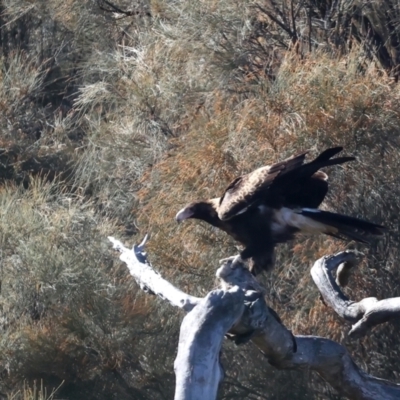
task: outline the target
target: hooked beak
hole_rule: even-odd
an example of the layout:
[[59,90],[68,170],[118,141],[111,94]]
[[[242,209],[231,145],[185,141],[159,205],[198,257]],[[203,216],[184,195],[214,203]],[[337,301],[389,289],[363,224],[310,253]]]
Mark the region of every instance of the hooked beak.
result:
[[180,223],[185,220],[192,217],[193,213],[193,211],[187,208],[183,208],[176,214],[175,218],[178,223]]

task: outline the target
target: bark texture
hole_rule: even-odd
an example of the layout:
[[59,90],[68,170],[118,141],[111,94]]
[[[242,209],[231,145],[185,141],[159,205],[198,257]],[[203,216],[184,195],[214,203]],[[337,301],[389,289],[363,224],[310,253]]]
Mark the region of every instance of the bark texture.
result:
[[[175,361],[176,385],[175,400],[215,399],[217,395],[218,385],[223,377],[223,371],[218,360],[224,334],[239,343],[251,340],[266,357],[269,363],[280,369],[305,369],[315,371],[342,395],[355,400],[392,400],[400,398],[400,385],[376,378],[364,372],[356,365],[347,351],[341,344],[322,337],[294,335],[283,325],[275,311],[268,307],[264,298],[265,291],[237,257],[224,260],[216,273],[221,282],[221,289],[211,292],[203,299],[188,295],[176,288],[155,272],[147,261],[144,251],[144,243],[129,250],[116,240],[111,238],[115,248],[122,252],[120,259],[126,262],[132,275],[141,287],[169,301],[174,305],[189,311],[181,326],[177,357]],[[358,303],[347,300],[330,272],[341,266],[338,270],[342,277],[348,276],[348,270],[356,264],[357,254],[350,252],[342,252],[333,256],[323,257],[316,261],[312,269],[312,276],[326,303],[346,319],[357,322],[366,327],[388,320],[396,315],[397,299],[377,300],[365,299]]]
[[195,400],[216,399],[219,384],[224,376],[222,367],[219,361],[219,357],[225,333],[230,329],[237,319],[241,317],[244,308],[243,293],[239,288],[234,288],[228,291],[220,290],[212,291],[190,312],[185,317],[181,325],[177,357],[174,364],[176,383],[175,400]]
[[[349,251],[345,251],[334,255],[322,257],[321,259],[317,260],[311,270],[311,275],[323,298],[325,303],[331,307],[339,316],[353,324],[352,329],[348,332],[350,337],[354,338],[363,337],[373,326],[383,323],[400,316],[400,297],[380,300],[374,297],[365,298],[357,302],[349,299],[343,293],[339,285],[344,286],[348,283],[350,271],[358,264],[359,254]],[[334,278],[332,272],[337,268],[336,281]]]

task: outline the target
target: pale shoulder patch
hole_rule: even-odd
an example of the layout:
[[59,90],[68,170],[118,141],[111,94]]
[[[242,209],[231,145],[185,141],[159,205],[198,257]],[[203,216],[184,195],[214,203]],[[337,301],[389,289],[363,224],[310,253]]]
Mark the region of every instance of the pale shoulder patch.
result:
[[318,179],[326,181],[328,180],[328,175],[325,173],[321,171],[318,171],[312,175],[312,178]]

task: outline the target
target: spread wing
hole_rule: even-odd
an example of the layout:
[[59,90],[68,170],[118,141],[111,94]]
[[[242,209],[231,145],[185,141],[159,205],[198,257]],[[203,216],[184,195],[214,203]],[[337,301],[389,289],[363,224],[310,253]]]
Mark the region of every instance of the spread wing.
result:
[[303,164],[307,152],[304,152],[269,166],[262,167],[246,175],[241,176],[237,178],[228,186],[220,200],[218,211],[218,215],[221,220],[226,220],[247,210],[251,205],[255,204],[266,191],[270,188],[274,181],[280,174],[294,170]]
[[308,163],[303,163],[307,152],[304,152],[268,167],[263,167],[236,179],[229,185],[221,199],[218,209],[218,217],[222,220],[227,220],[245,211],[250,207],[257,204],[263,204],[271,208],[290,207],[301,207],[316,208],[323,200],[328,191],[327,176],[318,170],[324,167],[341,164],[355,159],[352,157],[343,157],[331,158],[342,150],[342,147],[334,147],[324,151],[315,159]]

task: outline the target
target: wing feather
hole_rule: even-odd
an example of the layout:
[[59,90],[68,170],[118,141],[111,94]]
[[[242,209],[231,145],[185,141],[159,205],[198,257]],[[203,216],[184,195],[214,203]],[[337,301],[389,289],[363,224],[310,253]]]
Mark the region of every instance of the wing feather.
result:
[[272,184],[277,176],[284,172],[295,170],[304,163],[305,157],[308,152],[302,152],[283,161],[281,161],[270,166],[266,166],[259,168],[248,174],[235,179],[227,188],[224,194],[221,198],[218,210],[218,215],[221,220],[227,220],[241,213],[248,208],[257,203],[261,196]]
[[269,166],[262,167],[248,174],[235,179],[228,187],[221,198],[218,210],[218,217],[222,220],[227,220],[245,211],[250,207],[262,204],[270,208],[291,207],[307,207],[316,208],[322,202],[328,191],[327,175],[319,171],[320,168],[341,164],[354,160],[354,156],[331,158],[342,151],[343,147],[335,147],[324,150],[319,156],[309,163],[304,163],[305,157],[308,152],[304,152]]

